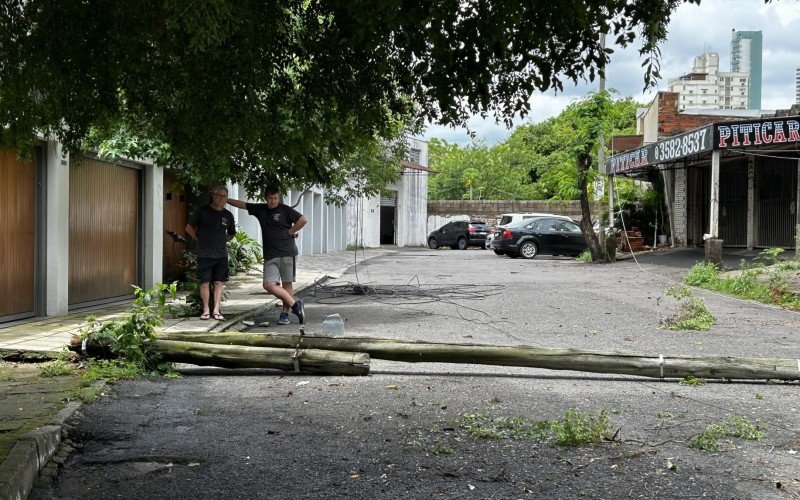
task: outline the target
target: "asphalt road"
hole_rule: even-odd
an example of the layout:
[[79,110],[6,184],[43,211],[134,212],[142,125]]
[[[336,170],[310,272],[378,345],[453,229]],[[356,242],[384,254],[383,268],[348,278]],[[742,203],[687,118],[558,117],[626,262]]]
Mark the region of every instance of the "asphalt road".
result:
[[[800,383],[715,382],[687,385],[675,380],[523,368],[449,364],[413,364],[373,360],[369,377],[291,375],[265,370],[228,370],[183,366],[180,380],[140,380],[117,383],[110,396],[88,406],[71,422],[70,437],[77,447],[53,483],[40,482],[31,498],[621,498],[800,498]],[[412,250],[373,259],[348,272],[343,278],[307,293],[308,331],[317,332],[327,314],[339,313],[345,320],[347,334],[406,339],[644,352],[648,353],[799,358],[800,314],[708,293],[701,293],[718,322],[709,332],[670,331],[659,328],[660,319],[671,314],[676,304],[664,293],[693,257],[682,254],[650,258],[640,266],[631,261],[608,265],[581,264],[566,258],[508,259],[483,250]],[[606,411],[616,438],[598,445],[561,447],[550,440],[484,439],[468,433],[474,420],[499,423],[516,416],[535,422],[562,418],[570,407],[591,415]],[[767,435],[757,441],[725,436],[718,439],[719,452],[687,448],[687,443],[710,425],[736,418],[764,426]],[[371,287],[365,296],[351,293],[355,282]],[[272,331],[293,331],[295,324]]]

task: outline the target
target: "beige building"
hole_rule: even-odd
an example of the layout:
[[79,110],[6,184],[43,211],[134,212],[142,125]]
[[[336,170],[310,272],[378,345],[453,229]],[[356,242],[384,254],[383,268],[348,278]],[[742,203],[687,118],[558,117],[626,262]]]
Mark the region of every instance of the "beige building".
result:
[[719,55],[715,53],[705,53],[695,57],[692,72],[668,80],[668,90],[679,94],[678,111],[694,109],[748,109],[749,92],[748,72],[719,72]]

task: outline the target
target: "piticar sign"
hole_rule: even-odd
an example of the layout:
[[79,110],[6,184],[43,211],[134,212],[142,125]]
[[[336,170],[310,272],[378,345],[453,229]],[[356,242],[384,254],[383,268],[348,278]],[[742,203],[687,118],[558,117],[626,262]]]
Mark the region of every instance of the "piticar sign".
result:
[[777,118],[766,120],[756,120],[748,122],[724,123],[715,125],[715,148],[724,149],[732,149],[750,146],[758,146],[796,142],[800,142],[800,121],[796,118]]
[[708,125],[646,146],[610,157],[606,162],[606,167],[611,175],[626,173],[646,167],[668,162],[712,150],[712,126]]

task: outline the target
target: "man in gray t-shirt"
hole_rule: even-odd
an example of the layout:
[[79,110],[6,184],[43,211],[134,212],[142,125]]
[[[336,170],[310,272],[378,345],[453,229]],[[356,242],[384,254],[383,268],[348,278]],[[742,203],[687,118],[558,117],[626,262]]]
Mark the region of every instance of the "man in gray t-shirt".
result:
[[242,209],[247,209],[249,213],[257,218],[261,227],[263,239],[264,266],[263,287],[271,294],[282,301],[283,309],[276,324],[282,325],[289,324],[289,310],[297,316],[300,324],[304,323],[304,310],[302,301],[293,297],[293,283],[296,279],[296,257],[298,253],[295,240],[298,231],[307,224],[307,219],[293,208],[280,203],[281,193],[277,188],[269,187],[266,192],[266,203],[249,203],[234,199],[227,200],[230,205]]

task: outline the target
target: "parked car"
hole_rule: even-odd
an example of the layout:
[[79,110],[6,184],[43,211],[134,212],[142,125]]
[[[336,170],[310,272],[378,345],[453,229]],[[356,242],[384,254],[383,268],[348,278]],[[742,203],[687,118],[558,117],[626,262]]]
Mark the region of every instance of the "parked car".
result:
[[559,216],[547,216],[523,220],[497,229],[494,234],[493,244],[495,252],[500,255],[504,254],[512,258],[520,257],[531,259],[540,254],[578,256],[588,248],[581,230],[577,223],[567,217]]
[[495,231],[490,233],[487,237],[486,241],[485,248],[494,250],[496,254],[504,256],[505,252],[496,250],[492,244],[492,240],[494,239],[494,235],[496,231],[503,228],[507,225],[518,222],[522,220],[529,219],[536,217],[548,216],[565,217],[554,214],[546,213],[507,213],[501,215],[497,226],[495,226]]
[[453,221],[430,233],[428,239],[428,244],[429,248],[434,249],[444,246],[449,246],[453,249],[466,249],[470,246],[478,246],[483,249],[488,231],[488,225],[483,221],[474,220],[476,221]]

